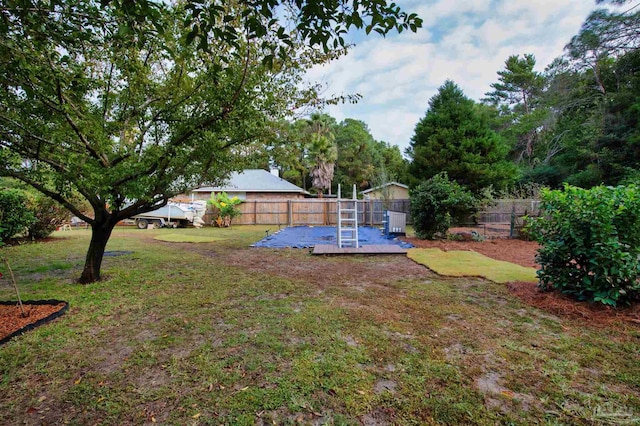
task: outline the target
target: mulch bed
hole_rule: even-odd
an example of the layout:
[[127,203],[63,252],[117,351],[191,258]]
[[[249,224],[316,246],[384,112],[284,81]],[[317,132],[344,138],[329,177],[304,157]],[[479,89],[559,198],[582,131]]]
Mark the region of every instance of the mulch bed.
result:
[[506,284],[510,292],[528,304],[560,317],[568,318],[585,321],[588,321],[589,325],[606,327],[615,324],[624,323],[640,326],[640,304],[636,304],[632,306],[622,306],[614,308],[597,303],[580,302],[555,290],[547,291],[542,291],[538,288],[536,283],[516,282]]
[[[536,283],[514,282],[506,285],[510,292],[527,304],[536,307],[559,317],[584,321],[588,321],[589,325],[605,327],[622,323],[636,326],[640,326],[640,303],[630,307],[623,306],[615,308],[598,304],[577,301],[557,291],[542,291],[538,288]],[[457,250],[466,250],[475,251],[491,258],[510,262],[528,267],[539,268],[534,259],[539,246],[536,242],[502,238],[491,239],[479,242],[475,241],[423,240],[408,238],[401,238],[419,248],[438,248],[444,251]]]
[[39,301],[23,301],[23,307],[27,317],[23,317],[20,307],[16,301],[0,301],[0,344],[4,343],[12,338],[36,327],[46,323],[62,315],[68,308],[68,303],[63,301],[55,300],[43,300]]

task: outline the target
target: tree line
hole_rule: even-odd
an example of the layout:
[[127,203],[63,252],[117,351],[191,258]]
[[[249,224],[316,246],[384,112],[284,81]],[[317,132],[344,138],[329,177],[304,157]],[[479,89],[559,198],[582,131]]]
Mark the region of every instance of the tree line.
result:
[[408,163],[397,146],[374,139],[365,121],[347,118],[340,122],[327,114],[316,112],[305,118],[277,123],[271,138],[261,141],[252,148],[245,152],[244,163],[248,168],[276,168],[283,178],[315,194],[336,194],[338,183],[350,191],[354,184],[359,191],[390,181],[407,181]]
[[348,118],[339,123],[328,114],[316,113],[305,119],[278,123],[272,135],[246,151],[244,158],[248,167],[279,168],[282,177],[314,193],[335,193],[338,182],[350,188],[354,183],[360,191],[393,180],[415,186],[445,171],[449,178],[475,194],[488,190],[507,191],[520,187],[560,187],[565,183],[587,188],[602,184],[613,185],[634,181],[640,177],[640,50],[640,12],[631,7],[624,10],[599,9],[593,12],[566,46],[563,55],[556,59],[541,72],[536,70],[536,59],[531,53],[515,54],[507,58],[489,92],[479,102],[468,98],[455,82],[447,79],[430,100],[428,110],[416,126],[409,146],[402,155],[397,147],[374,139],[365,122]]
[[513,55],[506,59],[503,70],[498,71],[498,80],[479,103],[469,99],[453,81],[447,81],[430,100],[428,110],[417,126],[406,154],[410,159],[409,175],[414,185],[445,171],[451,178],[476,193],[482,188],[506,189],[518,184],[534,183],[558,189],[565,183],[587,188],[603,184],[614,185],[637,181],[640,176],[640,13],[636,5],[623,11],[600,9],[591,13],[580,30],[565,47],[564,54],[556,59],[541,72],[535,70],[536,60],[532,54]]

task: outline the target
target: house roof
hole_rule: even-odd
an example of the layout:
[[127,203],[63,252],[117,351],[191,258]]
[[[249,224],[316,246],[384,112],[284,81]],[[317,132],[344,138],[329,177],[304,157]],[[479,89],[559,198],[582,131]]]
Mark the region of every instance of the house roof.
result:
[[383,185],[368,189],[359,193],[364,194],[366,194],[383,188],[389,186],[394,185],[403,188],[408,189],[410,188],[406,185],[396,182],[390,182]]
[[210,186],[200,187],[193,190],[193,192],[256,192],[279,193],[301,193],[305,194],[308,193],[301,188],[265,170],[259,169],[247,169],[241,172],[233,172],[224,185],[214,187]]

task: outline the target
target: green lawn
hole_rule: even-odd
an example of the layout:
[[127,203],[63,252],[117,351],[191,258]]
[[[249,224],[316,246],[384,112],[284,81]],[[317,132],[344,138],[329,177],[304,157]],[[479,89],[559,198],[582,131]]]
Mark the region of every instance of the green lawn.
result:
[[[24,299],[64,299],[71,304],[67,314],[0,347],[0,424],[265,424],[640,424],[640,327],[624,323],[608,328],[591,327],[583,321],[564,319],[525,305],[511,295],[504,285],[477,278],[442,278],[404,257],[312,257],[307,250],[252,249],[247,246],[278,227],[236,227],[230,229],[142,230],[117,228],[106,250],[133,252],[125,255],[105,257],[102,282],[83,286],[72,281],[79,276],[90,234],[83,230],[56,233],[53,242],[0,248],[12,264]],[[195,244],[162,242],[154,237],[178,234],[216,239]],[[15,299],[8,280],[0,280],[0,300]]]

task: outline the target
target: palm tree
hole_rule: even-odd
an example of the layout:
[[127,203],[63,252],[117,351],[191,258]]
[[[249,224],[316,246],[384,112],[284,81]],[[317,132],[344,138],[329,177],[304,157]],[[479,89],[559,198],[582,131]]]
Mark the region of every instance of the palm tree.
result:
[[331,117],[323,114],[313,113],[307,123],[310,136],[310,145],[309,154],[312,166],[310,174],[312,178],[312,187],[318,190],[318,195],[321,197],[324,190],[331,190],[331,185],[334,174],[334,169],[338,154],[335,137],[331,129]]

